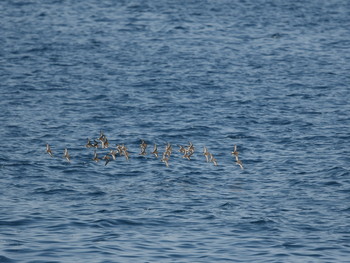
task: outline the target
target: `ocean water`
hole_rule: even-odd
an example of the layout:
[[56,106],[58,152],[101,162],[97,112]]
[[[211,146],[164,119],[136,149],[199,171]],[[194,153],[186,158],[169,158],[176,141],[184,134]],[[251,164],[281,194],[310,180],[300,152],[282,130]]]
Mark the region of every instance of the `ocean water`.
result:
[[[0,134],[3,142],[0,153],[0,262],[330,262],[349,262],[350,254],[350,21],[350,2],[345,0],[281,1],[253,0],[188,0],[75,1],[63,0],[5,0],[0,2]],[[107,164],[92,161],[93,149],[84,148],[87,138],[97,139],[101,130],[109,138],[111,150],[118,144],[125,144],[131,154],[128,162],[122,156]],[[168,167],[149,153],[155,142],[162,153],[168,142],[174,147]],[[191,160],[183,159],[176,145],[186,145],[191,141],[196,148]],[[202,152],[204,145],[216,157],[218,166],[206,162]],[[245,169],[240,169],[231,153],[236,144]],[[139,155],[141,138],[149,144],[146,157]],[[64,148],[68,148],[71,158],[70,164],[62,157]],[[52,146],[53,159],[45,151],[46,142]],[[100,159],[109,150],[98,148]]]

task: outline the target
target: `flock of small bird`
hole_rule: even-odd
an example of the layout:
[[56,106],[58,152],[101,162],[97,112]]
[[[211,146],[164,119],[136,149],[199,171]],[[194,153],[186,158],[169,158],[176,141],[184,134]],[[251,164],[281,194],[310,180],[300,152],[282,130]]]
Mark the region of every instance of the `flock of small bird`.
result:
[[[109,149],[109,142],[105,134],[100,130],[100,136],[92,142],[88,137],[85,148],[94,148],[94,154],[92,160],[98,163],[100,160],[97,153],[97,148],[107,149],[111,150],[101,158],[101,159],[105,161],[105,166],[112,160],[116,160],[117,156],[124,156],[126,160],[129,160],[130,154],[127,147],[123,144],[117,144],[115,149]],[[194,145],[190,141],[189,144],[185,146],[183,145],[176,145],[179,147],[178,151],[183,155],[182,157],[190,161],[195,151]],[[172,154],[173,148],[171,144],[167,142],[164,152],[160,155],[162,156],[161,161],[165,163],[166,167],[169,167],[169,159]],[[215,167],[219,164],[213,154],[209,152],[208,148],[204,146],[203,150],[203,154],[207,163],[213,163]],[[243,164],[239,157],[239,153],[237,150],[237,145],[234,145],[233,150],[231,153],[235,158],[236,164],[240,166],[241,169],[243,169]],[[140,147],[140,151],[139,155],[143,156],[147,156],[147,150],[148,144],[143,140],[141,140]],[[65,148],[64,151],[63,158],[70,162],[72,161],[67,148]],[[151,154],[158,158],[159,156],[158,147],[155,143]],[[46,147],[46,153],[53,157],[53,153],[49,144],[47,142]]]

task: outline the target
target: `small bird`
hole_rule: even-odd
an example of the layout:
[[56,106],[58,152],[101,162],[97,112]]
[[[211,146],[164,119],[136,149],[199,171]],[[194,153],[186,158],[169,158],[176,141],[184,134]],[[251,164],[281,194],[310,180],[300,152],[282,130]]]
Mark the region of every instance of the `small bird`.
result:
[[169,159],[169,155],[168,157],[164,151],[163,156],[161,160],[163,162],[164,162],[167,167],[169,167],[169,162],[168,164]]
[[181,149],[177,150],[181,153],[185,154],[186,150],[184,146],[180,145],[177,146]]
[[206,162],[209,162],[209,158],[210,154],[207,148],[207,147],[204,146],[203,155],[205,156],[206,160]]
[[241,169],[243,169],[243,164],[241,160],[238,160],[237,159],[236,164],[240,166]]
[[89,138],[87,138],[87,144],[85,146],[86,148],[90,148],[95,146],[91,143],[91,142]]
[[113,160],[116,160],[116,156],[118,152],[116,151],[118,150],[110,150],[110,153],[108,153],[112,156]]
[[107,138],[106,137],[102,131],[101,129],[100,132],[100,138],[99,136],[98,140],[103,141]]
[[[183,158],[188,158],[186,159],[190,160],[190,158],[193,154],[194,153],[194,149],[195,149],[192,143],[190,141],[189,144],[186,149],[184,146],[184,153]],[[181,150],[183,151],[182,148]]]
[[105,166],[109,163],[110,159],[110,157],[107,153],[102,159],[107,160],[105,162]]
[[140,154],[138,154],[144,156],[147,155],[146,149],[142,148]]
[[124,152],[128,150],[128,149],[123,143],[121,147],[122,152]]
[[52,158],[53,156],[53,154],[50,146],[47,142],[46,147],[46,151]]
[[118,144],[117,143],[116,147],[119,154],[121,157],[123,154],[123,146]]
[[105,136],[104,140],[101,140],[101,148],[105,149],[109,147],[109,143],[107,138]]
[[238,157],[239,153],[237,150],[237,145],[234,145],[234,148],[232,152],[230,153],[235,156],[236,160],[237,161],[238,161]]
[[69,149],[65,148],[63,157],[69,162],[70,162],[70,156],[68,152],[68,150]]
[[99,160],[96,150],[94,152],[94,156],[92,160],[96,162],[100,161]]
[[169,143],[167,143],[165,150],[166,156],[167,154],[169,158],[172,153],[172,145]]
[[147,147],[147,143],[143,140],[141,138],[141,142],[140,147],[142,148],[146,148]]
[[141,150],[140,155],[144,155],[143,156],[147,155],[146,149],[147,147],[147,143],[143,140],[141,140],[141,142],[140,146]]
[[127,161],[129,158],[129,153],[127,151],[127,147],[123,144],[121,145],[117,144],[116,146],[120,156],[123,156],[124,155]]
[[99,144],[95,139],[94,142],[92,145],[92,147],[97,148],[98,148]]
[[158,157],[158,151],[157,146],[158,145],[154,144],[154,148],[152,154],[154,154],[157,159]]
[[185,158],[189,160],[192,160],[190,159],[194,152],[188,149],[186,149],[185,151],[185,155],[184,153],[183,158]]
[[191,143],[193,142],[189,142],[188,150],[192,152],[194,152],[195,148],[193,144]]

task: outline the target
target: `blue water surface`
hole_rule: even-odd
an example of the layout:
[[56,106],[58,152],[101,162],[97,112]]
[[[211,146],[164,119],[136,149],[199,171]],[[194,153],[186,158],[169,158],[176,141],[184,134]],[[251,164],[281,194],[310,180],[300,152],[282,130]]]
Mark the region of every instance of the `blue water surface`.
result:
[[[159,0],[104,1],[42,0],[2,0],[0,4],[0,132],[2,143],[0,154],[0,262],[294,262],[349,262],[350,251],[350,2],[346,0],[277,1],[259,0]],[[96,163],[92,160],[94,150],[85,148],[86,138],[98,139],[101,129],[110,141],[110,149],[114,149],[116,144],[126,144],[130,153],[129,161],[119,157],[105,166],[103,161]],[[162,154],[167,143],[174,145],[168,166],[150,154],[155,142]],[[177,145],[186,145],[190,142],[196,147],[191,160],[183,159]],[[204,145],[216,157],[218,166],[206,162],[202,153]],[[240,169],[231,153],[236,143],[244,168]],[[147,156],[139,155],[141,138],[149,144]],[[68,149],[71,156],[70,164],[62,157],[64,148]],[[52,146],[53,159],[45,151],[46,142]],[[97,152],[100,158],[110,150],[99,148]]]

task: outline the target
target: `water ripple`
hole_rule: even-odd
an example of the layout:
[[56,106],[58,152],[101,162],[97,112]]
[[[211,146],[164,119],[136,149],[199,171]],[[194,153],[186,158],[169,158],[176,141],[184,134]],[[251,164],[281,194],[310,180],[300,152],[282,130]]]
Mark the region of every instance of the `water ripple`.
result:
[[[268,1],[138,1],[1,1],[0,96],[2,149],[0,153],[0,226],[1,262],[219,262],[344,262],[348,261],[349,235],[349,124],[349,56],[346,51],[349,43],[349,4],[344,0],[298,2]],[[85,149],[86,138],[96,139],[101,129],[107,135],[112,148],[117,144],[126,144],[132,156],[129,161],[119,157],[107,164],[93,162],[93,149]],[[140,156],[140,139],[157,144],[162,154],[167,142],[174,144],[168,167],[152,155]],[[189,140],[197,147],[191,161],[183,159],[176,144],[189,144]],[[219,166],[206,163],[202,151],[205,145],[215,157]],[[245,169],[240,169],[231,153],[236,143]],[[45,153],[45,143],[51,144],[54,158]],[[67,146],[71,156],[70,164],[63,157],[63,151]],[[109,151],[98,148],[100,158]]]

